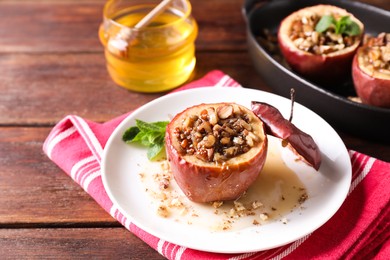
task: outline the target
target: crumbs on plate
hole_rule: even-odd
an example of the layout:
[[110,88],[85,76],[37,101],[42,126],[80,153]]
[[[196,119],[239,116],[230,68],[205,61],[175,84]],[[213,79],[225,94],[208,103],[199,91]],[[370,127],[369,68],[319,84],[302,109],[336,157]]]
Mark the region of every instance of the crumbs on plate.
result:
[[[258,226],[266,223],[275,218],[277,209],[273,207],[267,207],[261,201],[254,199],[248,199],[246,192],[239,199],[232,201],[216,201],[209,203],[195,203],[189,200],[180,189],[174,179],[167,160],[158,161],[153,163],[155,167],[152,169],[145,169],[144,172],[139,173],[140,180],[144,183],[146,192],[151,196],[153,206],[157,215],[163,218],[171,218],[175,221],[192,225],[195,223],[200,223],[213,231],[225,231],[237,229],[250,226]],[[296,204],[300,206],[308,197],[305,189],[299,188],[300,195]],[[288,224],[288,220],[280,214],[276,217],[284,224]],[[283,195],[281,200],[284,200]]]

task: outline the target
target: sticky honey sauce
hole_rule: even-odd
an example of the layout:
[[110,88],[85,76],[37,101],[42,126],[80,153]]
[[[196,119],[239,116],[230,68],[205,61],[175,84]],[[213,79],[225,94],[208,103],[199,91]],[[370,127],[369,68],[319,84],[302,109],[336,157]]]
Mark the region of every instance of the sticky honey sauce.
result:
[[113,15],[110,18],[111,24],[107,23],[101,26],[99,32],[99,36],[102,43],[105,47],[105,54],[108,71],[114,81],[118,84],[129,89],[142,92],[157,92],[171,89],[185,82],[190,76],[195,66],[196,61],[195,56],[195,46],[194,42],[198,32],[198,28],[196,22],[190,17],[183,17],[185,14],[173,8],[169,8],[159,15],[145,28],[133,31],[130,39],[126,39],[128,45],[115,51],[115,47],[109,46],[109,39],[117,36],[120,31],[121,25],[132,29],[153,7],[140,5],[132,8],[121,10],[121,12]]
[[284,215],[289,212],[303,201],[306,195],[306,190],[304,185],[295,173],[286,166],[278,154],[270,152],[268,155],[265,166],[255,183],[251,186],[242,200],[251,202],[256,199],[260,200],[266,207],[267,212],[269,212],[271,220]]
[[[205,228],[212,231],[236,231],[247,227],[260,226],[273,221],[279,221],[284,224],[288,224],[287,214],[296,209],[307,199],[307,192],[305,186],[294,172],[286,166],[281,158],[279,148],[280,142],[274,140],[270,140],[266,163],[258,178],[245,193],[238,199],[234,201],[217,202],[209,203],[196,203],[192,202],[183,194],[171,175],[167,162],[160,162],[160,168],[164,171],[149,168],[142,173],[142,181],[145,185],[146,191],[152,198],[152,204],[156,213],[162,217],[171,219],[177,222],[193,225]],[[166,187],[160,186],[165,182]]]

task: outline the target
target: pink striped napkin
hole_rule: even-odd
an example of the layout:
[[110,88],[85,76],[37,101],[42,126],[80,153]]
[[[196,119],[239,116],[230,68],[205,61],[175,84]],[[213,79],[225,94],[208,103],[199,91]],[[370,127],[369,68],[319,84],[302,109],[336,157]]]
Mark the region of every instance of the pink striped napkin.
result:
[[[100,165],[103,149],[110,135],[117,126],[127,115],[126,114],[103,124],[92,122],[74,115],[67,116],[54,127],[48,136],[43,146],[44,151],[50,159],[60,167],[89,194],[113,217],[129,230],[168,259],[295,259],[354,259],[358,258],[367,259],[389,259],[390,255],[389,229],[390,225],[390,163],[385,162],[354,151],[349,151],[350,156],[353,167],[353,179],[349,195],[338,212],[323,226],[311,234],[290,244],[270,250],[241,254],[221,254],[199,251],[176,245],[153,236],[147,233],[133,224],[122,215],[106,194],[101,178]],[[176,90],[181,91],[187,89],[208,86],[241,87],[238,83],[220,71],[212,71],[203,78]]]

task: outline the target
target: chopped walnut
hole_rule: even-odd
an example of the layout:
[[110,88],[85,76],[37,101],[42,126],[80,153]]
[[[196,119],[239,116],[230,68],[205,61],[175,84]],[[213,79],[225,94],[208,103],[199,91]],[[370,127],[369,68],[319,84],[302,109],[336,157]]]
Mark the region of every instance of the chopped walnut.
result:
[[308,198],[308,197],[307,193],[302,194],[299,198],[298,201],[299,205],[300,204],[304,203]]
[[246,209],[243,204],[237,201],[234,201],[234,209],[237,211],[245,211]]
[[160,205],[157,210],[157,214],[162,217],[167,218],[169,216],[169,212],[168,208],[164,205]]
[[252,209],[256,209],[261,207],[264,205],[262,203],[256,200],[252,202]]
[[182,207],[185,205],[177,198],[173,198],[171,201],[170,205],[176,207]]
[[218,208],[222,206],[223,205],[223,201],[216,201],[212,203],[212,205],[214,208]]
[[268,220],[269,218],[269,217],[268,213],[261,213],[260,215],[260,219],[264,221]]
[[175,135],[180,145],[181,152],[184,154],[195,155],[197,158],[206,162],[214,162],[223,163],[229,159],[247,152],[254,146],[261,141],[259,137],[254,134],[250,119],[247,114],[243,112],[239,106],[234,104],[226,104],[216,107],[210,107],[199,112],[199,114],[190,116],[185,118],[180,126],[175,128]]
[[362,49],[365,55],[363,55],[360,61],[364,62],[365,66],[371,70],[381,71],[381,73],[385,73],[390,75],[390,33],[381,33],[376,37],[366,36],[364,40],[364,46]]
[[167,178],[162,178],[160,182],[160,186],[159,184],[160,189],[164,190],[167,189],[168,189],[169,185],[169,179]]

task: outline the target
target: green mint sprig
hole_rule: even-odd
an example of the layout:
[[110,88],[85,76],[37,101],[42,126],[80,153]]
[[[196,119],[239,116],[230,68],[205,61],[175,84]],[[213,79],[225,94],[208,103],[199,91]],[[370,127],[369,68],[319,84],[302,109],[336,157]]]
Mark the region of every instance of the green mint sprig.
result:
[[136,126],[131,127],[126,130],[122,137],[122,140],[127,143],[138,143],[148,148],[147,153],[147,158],[152,161],[160,157],[161,153],[165,150],[165,139],[164,141],[166,128],[169,122],[167,121],[161,121],[150,123],[145,122],[141,120],[136,119]]
[[317,32],[322,33],[329,29],[333,27],[335,31],[336,34],[342,34],[350,36],[355,36],[360,34],[361,30],[358,24],[352,20],[351,20],[350,16],[344,16],[337,20],[331,15],[324,15],[319,21],[316,26],[315,29]]

